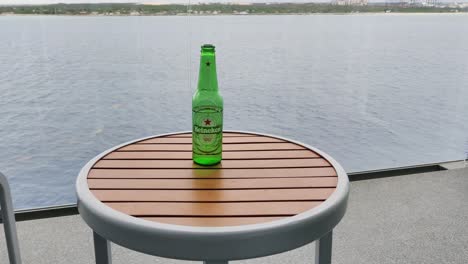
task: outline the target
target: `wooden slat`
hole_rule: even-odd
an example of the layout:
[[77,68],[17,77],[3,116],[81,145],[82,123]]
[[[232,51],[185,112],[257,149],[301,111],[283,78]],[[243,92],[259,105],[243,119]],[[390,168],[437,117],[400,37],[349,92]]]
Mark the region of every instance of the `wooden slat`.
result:
[[[245,137],[258,136],[254,134],[238,133],[234,133],[224,132],[223,135],[223,137]],[[186,133],[182,134],[178,134],[166,136],[167,137],[192,137],[191,133]]]
[[[276,151],[243,151],[227,152],[223,152],[222,157],[224,160],[237,159],[276,159],[283,158],[281,159],[302,158],[311,158],[320,157],[315,153],[308,150],[278,150]],[[113,152],[103,158],[106,159],[172,159],[176,160],[187,159],[187,160],[192,159],[192,153],[190,152],[177,151],[173,152],[168,151],[160,152],[155,151],[151,152],[147,151],[133,152]]]
[[[286,142],[279,139],[267,137],[262,137],[254,136],[252,137],[227,137],[223,138],[223,144],[242,143],[269,143]],[[177,138],[165,137],[161,137],[159,138],[155,138],[138,142],[138,144],[163,144],[161,143],[168,144],[192,144],[192,138],[176,137]]]
[[95,164],[88,174],[88,185],[92,193],[101,201],[115,210],[150,221],[193,226],[232,226],[266,222],[277,220],[304,212],[319,205],[331,195],[336,188],[338,178],[335,170],[327,160],[305,147],[279,139],[242,133],[223,133],[223,159],[220,164],[207,167],[194,164],[192,159],[191,133],[186,133],[158,138],[149,139],[126,146],[109,154]]
[[263,189],[272,188],[308,188],[327,187],[331,188],[336,187],[337,181],[336,177],[318,177],[314,178],[268,178],[246,179],[89,179],[88,184],[90,189],[252,189],[259,188]]
[[142,201],[153,202],[229,202],[252,201],[290,201],[313,200],[326,200],[336,188],[315,188],[313,189],[275,189],[253,190],[136,190],[90,190],[99,200],[104,202],[119,201],[138,202]]
[[[325,167],[330,165],[327,161],[321,158],[314,158],[310,159],[283,159],[251,160],[225,160],[216,165],[210,166],[210,168],[254,168],[279,168],[302,167]],[[206,168],[206,166],[197,165],[191,160],[99,160],[94,166],[94,168]]]
[[318,167],[316,168],[299,168],[277,169],[224,169],[220,170],[206,169],[135,169],[92,169],[88,175],[88,178],[152,178],[156,179],[161,178],[172,178],[170,179],[181,178],[189,179],[196,178],[215,178],[219,179],[236,178],[266,178],[289,177],[336,177],[337,175],[333,167]]
[[[248,143],[244,144],[223,144],[223,151],[231,151],[254,150],[274,150],[297,149],[306,149],[301,146],[291,143]],[[125,146],[117,151],[192,151],[192,144],[131,144],[133,145]]]
[[263,216],[286,215],[294,215],[317,206],[321,202],[307,201],[299,201],[295,202],[251,202],[229,203],[174,203],[152,202],[143,203],[141,202],[127,202],[119,203],[107,202],[106,205],[121,212],[134,216],[185,216],[189,217],[200,216]]
[[150,221],[169,224],[190,226],[207,227],[212,227],[233,226],[253,224],[273,221],[282,219],[285,217],[143,217],[141,218]]

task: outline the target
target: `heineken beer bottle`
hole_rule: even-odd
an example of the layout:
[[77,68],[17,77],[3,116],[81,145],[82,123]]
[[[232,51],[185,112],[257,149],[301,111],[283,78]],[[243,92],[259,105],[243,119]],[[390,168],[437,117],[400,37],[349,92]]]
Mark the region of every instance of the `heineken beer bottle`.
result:
[[192,156],[194,162],[203,165],[212,165],[220,162],[222,158],[222,144],[223,122],[223,100],[218,90],[215,55],[215,46],[207,44],[201,47],[201,54],[199,74],[198,86],[192,100]]

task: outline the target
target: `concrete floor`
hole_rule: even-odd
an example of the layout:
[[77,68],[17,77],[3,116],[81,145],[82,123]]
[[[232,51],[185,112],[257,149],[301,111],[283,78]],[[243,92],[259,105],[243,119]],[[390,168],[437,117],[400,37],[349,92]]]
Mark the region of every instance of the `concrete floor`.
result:
[[[344,264],[377,263],[381,264],[392,263],[443,263],[464,264],[468,263],[468,168],[453,170],[358,181],[352,183],[348,210],[345,217],[335,230],[334,237],[333,263]],[[18,228],[23,263],[48,264],[62,263],[73,264],[93,263],[94,258],[91,231],[77,215],[20,222]],[[309,245],[283,254],[250,260],[232,262],[235,263],[270,263],[287,264],[314,263],[314,244]],[[151,263],[190,263],[185,261],[179,261],[148,256],[113,245],[113,259],[115,264]],[[0,232],[0,263],[8,263],[3,232]]]

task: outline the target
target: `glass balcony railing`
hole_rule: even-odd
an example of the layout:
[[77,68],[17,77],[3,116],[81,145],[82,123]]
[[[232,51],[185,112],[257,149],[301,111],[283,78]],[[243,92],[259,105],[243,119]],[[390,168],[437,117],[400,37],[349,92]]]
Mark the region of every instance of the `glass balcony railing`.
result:
[[[125,5],[111,7],[111,12],[83,7],[77,11],[63,11],[63,5],[55,6],[51,16],[39,6],[28,16],[0,15],[0,146],[0,169],[10,179],[16,209],[75,203],[74,182],[81,167],[95,155],[122,142],[149,135],[191,129],[191,97],[196,87],[199,45],[210,42],[216,44],[219,87],[224,97],[224,124],[226,129],[258,131],[297,139],[332,154],[350,172],[354,172],[462,160],[467,157],[468,123],[468,60],[468,16],[451,14],[417,14],[292,15],[294,10],[334,10],[338,12],[360,12],[393,10],[382,5],[351,7],[338,1],[333,5],[286,6],[246,5],[228,5],[184,6],[182,11],[165,11],[163,6],[147,6],[148,13],[133,6],[125,12]],[[14,10],[0,6],[0,13],[11,14],[24,7]],[[270,15],[281,8],[289,15]]]

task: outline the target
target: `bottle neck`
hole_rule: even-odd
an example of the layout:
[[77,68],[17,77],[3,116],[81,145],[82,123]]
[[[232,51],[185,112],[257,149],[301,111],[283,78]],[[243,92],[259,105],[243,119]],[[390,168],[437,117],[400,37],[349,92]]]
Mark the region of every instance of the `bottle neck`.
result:
[[216,68],[216,63],[215,56],[214,52],[204,53],[202,52],[200,63],[198,85],[198,91],[218,91],[218,86]]

